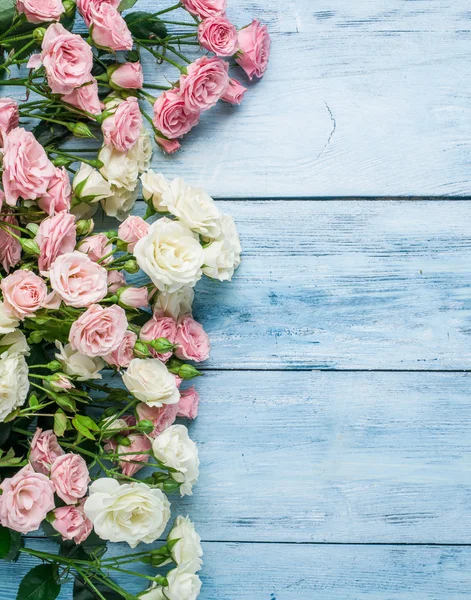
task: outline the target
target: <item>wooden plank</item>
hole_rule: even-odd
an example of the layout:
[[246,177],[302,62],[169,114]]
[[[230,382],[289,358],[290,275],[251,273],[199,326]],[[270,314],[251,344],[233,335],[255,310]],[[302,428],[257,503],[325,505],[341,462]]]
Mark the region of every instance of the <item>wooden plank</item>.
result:
[[202,466],[200,482],[193,497],[174,502],[175,509],[194,518],[204,539],[218,541],[357,542],[471,543],[471,447],[468,439],[471,422],[471,375],[431,373],[337,373],[275,372],[211,373],[200,379],[197,386],[202,398],[200,417],[191,426],[191,436],[199,443]]
[[[373,600],[468,600],[471,581],[471,547],[396,546],[364,546],[203,543],[205,564],[202,572],[203,588],[198,600],[312,600],[319,597],[325,600],[356,600],[364,597]],[[15,596],[20,579],[36,561],[23,555],[17,564],[2,563],[0,567],[3,579],[0,591],[0,600],[12,600]],[[137,579],[121,575],[115,579],[135,594],[145,586]],[[31,546],[40,550],[54,552],[54,543],[44,540],[36,540]],[[63,588],[58,600],[72,600],[71,585]],[[127,552],[125,544],[111,550],[113,554]],[[152,574],[156,571],[143,568],[143,573]]]
[[200,416],[190,427],[191,436],[199,444],[201,464],[200,481],[191,498],[171,497],[173,513],[189,514],[194,519],[203,538],[208,541],[369,543],[471,543],[471,450],[469,439],[471,420],[471,375],[451,373],[335,373],[334,372],[209,372],[196,383],[201,396]]
[[[205,281],[197,286],[195,312],[210,334],[213,350],[207,367],[264,369],[285,368],[372,369],[469,369],[471,365],[471,305],[469,300],[471,252],[471,201],[421,201],[406,202],[368,201],[297,201],[249,202],[220,202],[220,209],[234,215],[241,234],[244,252],[242,265],[231,285]],[[135,211],[142,214],[142,204]]]
[[[255,4],[248,0],[230,3],[229,15],[237,24],[246,24],[254,15],[268,23],[273,36],[271,64],[264,80],[252,86],[242,106],[235,108],[221,105],[204,115],[199,126],[185,138],[182,152],[172,157],[155,156],[154,163],[171,175],[184,174],[219,197],[350,196],[370,196],[469,195],[471,191],[469,172],[469,142],[471,131],[471,109],[469,47],[471,35],[469,3],[464,1],[424,0],[420,2],[362,0],[354,3],[344,0],[338,2],[297,0]],[[154,67],[149,57],[146,70],[156,83],[175,78],[175,71]],[[152,0],[142,0],[140,6],[152,5]]]

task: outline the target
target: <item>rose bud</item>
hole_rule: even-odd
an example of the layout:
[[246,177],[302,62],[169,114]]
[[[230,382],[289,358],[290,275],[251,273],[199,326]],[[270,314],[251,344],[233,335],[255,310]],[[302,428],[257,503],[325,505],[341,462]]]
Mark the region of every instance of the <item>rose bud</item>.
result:
[[138,62],[131,63],[130,62],[118,65],[114,65],[108,68],[108,75],[111,86],[120,89],[140,89],[143,85],[143,74],[142,65]]

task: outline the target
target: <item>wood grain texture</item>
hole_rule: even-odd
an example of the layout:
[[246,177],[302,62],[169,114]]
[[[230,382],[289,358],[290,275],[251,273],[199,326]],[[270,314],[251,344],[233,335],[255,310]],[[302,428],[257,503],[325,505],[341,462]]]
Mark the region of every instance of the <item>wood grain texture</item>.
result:
[[[321,2],[302,0],[256,2],[243,0],[229,3],[229,16],[238,25],[246,24],[254,15],[269,25],[273,38],[270,67],[264,79],[252,85],[242,105],[236,109],[222,104],[203,116],[200,125],[184,138],[182,151],[175,156],[164,158],[157,153],[153,163],[171,175],[186,175],[217,197],[258,197],[471,195],[470,167],[471,109],[469,50],[471,37],[469,2],[464,1],[423,0],[413,2],[376,0]],[[176,78],[175,69],[156,69],[149,57],[145,62],[156,83]],[[153,6],[152,0],[140,0],[140,7]],[[237,68],[233,73],[246,83],[244,75]]]
[[209,333],[213,348],[207,368],[398,369],[469,369],[471,365],[471,306],[469,296],[471,253],[471,201],[419,201],[403,202],[373,201],[235,201],[219,203],[221,210],[233,214],[242,237],[243,261],[231,285],[205,281],[197,286],[195,312]]
[[189,431],[199,445],[202,465],[200,482],[192,497],[173,501],[174,509],[193,516],[204,540],[296,542],[471,543],[471,447],[469,443],[471,420],[471,375],[431,373],[272,373],[211,373],[197,382],[202,399],[200,415]]
[[200,415],[190,426],[190,435],[198,443],[202,469],[192,497],[171,497],[173,513],[188,514],[194,519],[202,538],[209,541],[373,543],[434,543],[471,544],[471,447],[469,441],[471,422],[471,375],[451,373],[334,373],[299,372],[209,372],[196,383],[201,396]]
[[[205,564],[202,574],[203,586],[199,600],[313,600],[319,598],[323,600],[430,600],[468,600],[471,582],[471,547],[455,547],[411,546],[405,547],[377,546],[298,545],[211,543],[203,543]],[[3,580],[0,589],[0,600],[13,600],[21,578],[35,562],[23,555],[17,564],[2,565]],[[134,593],[146,586],[139,580],[121,576],[115,579]],[[27,544],[43,551],[54,551],[56,545],[44,539]],[[70,584],[61,591],[60,600],[72,600]],[[109,550],[114,554],[127,552],[125,544]],[[156,572],[144,568],[143,572],[152,575]]]

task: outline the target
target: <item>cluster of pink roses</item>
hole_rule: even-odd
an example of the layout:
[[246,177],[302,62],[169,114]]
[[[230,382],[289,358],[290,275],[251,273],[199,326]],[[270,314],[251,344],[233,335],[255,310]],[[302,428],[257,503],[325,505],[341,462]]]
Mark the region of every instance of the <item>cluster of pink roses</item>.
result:
[[[120,152],[127,152],[137,143],[142,126],[142,117],[137,98],[149,100],[149,96],[139,91],[145,87],[141,63],[137,62],[118,62],[108,66],[106,74],[97,78],[92,75],[94,56],[91,45],[81,36],[70,32],[59,22],[64,10],[60,0],[19,0],[17,9],[32,23],[39,24],[53,22],[43,32],[40,54],[33,54],[28,63],[28,67],[36,69],[42,65],[45,71],[47,83],[52,93],[60,95],[63,102],[82,111],[84,115],[101,123],[105,145],[111,145]],[[226,0],[183,0],[182,5],[197,21],[196,37],[201,47],[213,53],[213,57],[205,56],[181,68],[181,78],[153,102],[155,135],[156,142],[166,153],[174,153],[180,146],[178,140],[198,123],[201,114],[220,100],[233,104],[240,104],[247,89],[236,79],[229,76],[229,65],[223,58],[233,57],[250,79],[262,77],[267,67],[270,49],[270,38],[267,28],[257,20],[239,30],[226,16]],[[164,52],[173,51],[171,42],[162,41],[163,55],[156,54],[148,44],[151,39],[134,39],[128,24],[119,12],[120,0],[77,0],[77,7],[90,32],[90,41],[98,49],[112,53],[131,50],[135,45],[167,60]],[[125,97],[111,104],[101,102],[99,94],[99,85],[127,92]],[[145,13],[139,13],[138,23],[145,20]]]
[[263,76],[268,64],[270,45],[270,39],[267,28],[256,20],[238,32],[235,26],[224,15],[225,3],[219,2],[220,7],[214,8],[214,2],[184,2],[186,8],[193,14],[204,18],[198,26],[198,40],[203,47],[214,53],[216,57],[203,57],[190,64],[180,78],[178,85],[158,98],[154,105],[154,124],[157,131],[156,141],[169,153],[176,151],[180,146],[177,140],[190,131],[199,121],[201,112],[210,109],[220,100],[233,104],[240,104],[247,90],[238,80],[229,77],[229,64],[219,57],[235,56],[236,60],[250,78]]
[[[38,428],[32,440],[29,461],[27,465],[10,478],[4,479],[0,485],[2,492],[0,499],[0,520],[2,525],[22,533],[28,533],[37,529],[52,510],[51,520],[54,526],[64,539],[73,539],[79,544],[83,542],[91,532],[93,527],[83,511],[84,498],[87,493],[90,480],[87,464],[81,456],[73,453],[65,453],[59,444],[57,438],[52,431],[43,431]],[[66,505],[56,508],[55,494]]]

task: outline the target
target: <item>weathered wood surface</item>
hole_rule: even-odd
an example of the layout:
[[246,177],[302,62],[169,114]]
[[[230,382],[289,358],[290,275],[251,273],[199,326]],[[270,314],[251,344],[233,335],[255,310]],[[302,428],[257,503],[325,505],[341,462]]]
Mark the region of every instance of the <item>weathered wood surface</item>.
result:
[[[432,600],[468,600],[471,583],[471,547],[326,545],[266,544],[243,544],[204,542],[205,565],[201,575],[204,583],[199,600],[313,600],[319,598],[323,600]],[[35,562],[23,555],[18,563],[2,567],[3,580],[0,589],[0,600],[14,600],[17,582]],[[145,588],[145,581],[121,576],[115,579],[134,593]],[[43,540],[36,540],[28,546],[44,551],[53,549],[53,543]],[[60,595],[60,600],[73,600],[70,585]],[[152,574],[156,572],[144,568],[143,573]]]
[[469,442],[471,423],[471,374],[442,373],[262,372],[209,372],[196,383],[202,399],[199,418],[189,425],[192,438],[198,443],[202,465],[199,483],[192,496],[181,500],[172,495],[173,511],[192,515],[203,539],[209,541],[371,543],[432,543],[471,544],[471,446]]
[[469,369],[471,365],[471,314],[470,291],[471,239],[471,202],[467,201],[233,201],[220,203],[221,210],[233,214],[241,234],[244,253],[242,265],[231,285],[206,281],[197,286],[196,313],[209,332],[214,349],[207,367],[266,369],[282,368],[375,369]]

